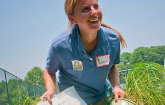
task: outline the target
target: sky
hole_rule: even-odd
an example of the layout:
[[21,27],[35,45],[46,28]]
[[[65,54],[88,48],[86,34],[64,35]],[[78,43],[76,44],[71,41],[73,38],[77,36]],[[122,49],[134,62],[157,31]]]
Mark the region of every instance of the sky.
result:
[[[4,69],[22,79],[26,76],[27,72],[31,70],[35,66],[39,67],[44,70],[46,63],[47,54],[52,40],[58,36],[61,32],[67,28],[68,20],[64,10],[64,4],[65,0],[0,0],[0,68]],[[121,52],[128,52],[132,53],[136,48],[141,47],[145,47],[158,46],[165,45],[165,0],[99,0],[99,5],[103,13],[103,22],[104,22],[118,30],[122,34],[125,39],[127,44],[127,48],[121,50]]]

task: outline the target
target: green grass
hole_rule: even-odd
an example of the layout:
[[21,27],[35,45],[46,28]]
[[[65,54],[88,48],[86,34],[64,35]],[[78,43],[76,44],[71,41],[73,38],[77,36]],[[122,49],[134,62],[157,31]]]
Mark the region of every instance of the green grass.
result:
[[126,81],[126,85],[125,89],[124,89],[127,95],[127,99],[131,100],[138,105],[165,105],[165,71],[164,66],[160,65],[161,64],[151,63],[139,63],[134,66],[132,71],[129,71]]

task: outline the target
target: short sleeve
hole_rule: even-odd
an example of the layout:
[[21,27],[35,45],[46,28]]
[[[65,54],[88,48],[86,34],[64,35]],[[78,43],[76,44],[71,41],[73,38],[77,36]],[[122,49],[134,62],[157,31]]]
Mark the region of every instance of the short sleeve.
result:
[[115,54],[115,57],[113,65],[114,64],[119,64],[120,62],[120,39],[118,42],[118,48]]
[[46,63],[46,67],[49,73],[51,74],[55,74],[58,69],[59,71],[60,65],[60,63],[59,56],[56,49],[52,46],[54,45],[51,45],[49,50]]

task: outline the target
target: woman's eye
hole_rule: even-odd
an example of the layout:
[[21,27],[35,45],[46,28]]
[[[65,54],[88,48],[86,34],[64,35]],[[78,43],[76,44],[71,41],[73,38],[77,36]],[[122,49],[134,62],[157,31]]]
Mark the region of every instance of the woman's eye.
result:
[[99,7],[99,5],[97,4],[93,7],[96,9],[100,8]]
[[83,8],[83,11],[88,11],[89,9],[90,8],[87,7]]

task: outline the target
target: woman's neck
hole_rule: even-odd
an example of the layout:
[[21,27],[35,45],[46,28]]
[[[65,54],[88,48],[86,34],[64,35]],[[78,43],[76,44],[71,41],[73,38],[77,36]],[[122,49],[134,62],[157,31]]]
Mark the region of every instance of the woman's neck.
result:
[[96,41],[97,39],[97,31],[92,31],[88,32],[84,31],[80,31],[80,36],[83,44],[90,44]]
[[89,31],[91,32],[84,31],[80,31],[81,39],[85,50],[88,55],[91,55],[95,48],[96,48],[98,40],[97,37],[97,31]]

